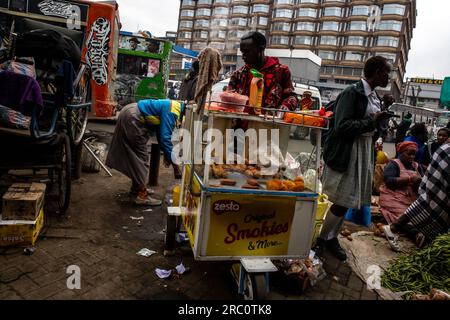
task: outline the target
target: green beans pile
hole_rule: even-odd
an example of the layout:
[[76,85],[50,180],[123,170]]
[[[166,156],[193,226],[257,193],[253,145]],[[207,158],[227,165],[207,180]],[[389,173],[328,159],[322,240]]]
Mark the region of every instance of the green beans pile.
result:
[[446,292],[450,292],[450,234],[446,234],[438,237],[433,241],[431,245],[423,249],[414,251],[410,254],[399,257],[382,275],[382,286],[389,289],[394,292],[407,292],[403,298],[410,300],[414,294],[428,294],[432,288],[439,289]]

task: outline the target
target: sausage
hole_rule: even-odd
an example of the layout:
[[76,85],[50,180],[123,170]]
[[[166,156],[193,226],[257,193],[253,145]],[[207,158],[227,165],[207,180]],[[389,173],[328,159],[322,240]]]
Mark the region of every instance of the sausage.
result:
[[245,184],[241,187],[244,189],[251,189],[256,190],[254,189],[259,189],[259,186],[256,186],[248,184]]
[[234,186],[238,183],[234,180],[230,179],[222,179],[221,181],[220,179],[220,184],[226,186]]
[[253,186],[259,187],[259,184],[257,180],[253,179],[248,179],[247,182],[248,185]]

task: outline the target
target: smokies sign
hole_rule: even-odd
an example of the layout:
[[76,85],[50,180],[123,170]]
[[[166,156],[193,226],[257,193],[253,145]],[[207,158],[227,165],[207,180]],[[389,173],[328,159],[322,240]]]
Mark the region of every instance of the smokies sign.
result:
[[28,6],[28,12],[32,13],[41,14],[48,16],[56,17],[65,19],[74,18],[78,19],[84,22],[87,20],[89,6],[85,4],[65,1],[45,0],[30,0]]
[[296,199],[291,197],[263,197],[244,195],[239,195],[213,194],[211,202],[210,227],[207,248],[207,256],[234,256],[238,255],[249,256],[283,255],[287,254],[293,218],[294,216]]
[[97,18],[93,24],[86,42],[86,61],[91,68],[93,79],[97,85],[105,85],[108,81],[108,66],[107,64],[110,50],[109,46],[111,31],[111,24],[106,18]]

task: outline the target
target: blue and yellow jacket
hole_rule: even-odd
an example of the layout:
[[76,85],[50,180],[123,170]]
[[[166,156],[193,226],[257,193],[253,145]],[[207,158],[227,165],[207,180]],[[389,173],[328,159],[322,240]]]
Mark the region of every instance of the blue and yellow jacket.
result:
[[166,99],[167,100],[157,100],[149,99],[147,100],[142,100],[138,102],[138,107],[142,115],[142,121],[149,126],[158,128],[158,132],[157,136],[160,147],[166,158],[172,160],[171,156],[173,145],[171,140],[173,131],[178,121],[179,121],[184,110],[184,104],[178,101]]

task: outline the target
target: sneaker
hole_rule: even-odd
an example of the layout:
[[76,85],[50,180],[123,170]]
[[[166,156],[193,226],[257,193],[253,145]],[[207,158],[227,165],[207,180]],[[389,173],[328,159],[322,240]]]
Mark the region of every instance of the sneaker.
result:
[[315,252],[318,257],[322,257],[323,253],[325,248],[326,242],[325,240],[321,238],[317,238],[316,241],[316,243],[312,250]]
[[[129,194],[132,196],[137,196],[139,192],[137,189],[130,189]],[[151,195],[155,194],[155,190],[149,188],[145,189],[147,190],[147,194]]]
[[135,202],[136,205],[156,206],[160,206],[162,203],[162,201],[157,199],[152,198],[149,196],[145,198],[136,197]]
[[339,242],[337,238],[333,238],[333,239],[326,241],[326,246],[328,250],[331,253],[338,259],[341,261],[346,261],[347,259],[347,255],[344,249],[341,247]]
[[382,227],[387,240],[390,246],[395,252],[399,252],[400,250],[400,248],[398,242],[398,235],[394,234],[391,229],[389,225],[386,225]]

